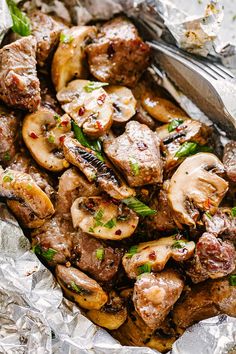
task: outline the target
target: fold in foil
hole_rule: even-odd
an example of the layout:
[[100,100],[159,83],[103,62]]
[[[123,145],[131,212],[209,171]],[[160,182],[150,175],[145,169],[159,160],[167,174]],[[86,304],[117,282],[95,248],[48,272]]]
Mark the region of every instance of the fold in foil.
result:
[[[149,354],[158,352],[148,348],[125,347],[121,345],[104,330],[96,326],[83,315],[77,306],[63,297],[62,292],[50,271],[42,265],[36,256],[30,249],[30,244],[15,219],[9,212],[5,204],[0,203],[0,353],[64,354]],[[127,14],[147,23],[155,35],[181,42],[184,47],[193,51],[198,48],[198,43],[183,42],[183,31],[193,23],[203,38],[201,49],[201,55],[211,51],[217,41],[218,24],[222,19],[222,12],[209,15],[211,21],[204,27],[198,26],[204,16],[195,14],[195,18],[188,18],[183,15],[182,3],[187,3],[183,0],[167,1],[141,0],[102,0],[85,0],[81,1],[71,0],[43,2],[39,0],[31,0],[24,4],[29,7],[39,7],[46,12],[52,12],[66,19],[72,18],[74,23],[83,24],[93,19],[108,19],[113,15],[123,10]],[[190,328],[174,343],[171,354],[234,354],[236,350],[236,319],[223,315],[208,319],[197,324]],[[173,95],[193,118],[206,119],[186,97],[179,92],[164,78],[164,84],[168,86]],[[7,8],[5,0],[0,0],[0,41],[11,24],[11,18]],[[168,23],[168,17],[174,2],[178,3],[178,12],[174,9],[172,20],[176,14],[176,22]],[[234,46],[229,43],[232,55]],[[222,47],[218,41],[218,49]]]

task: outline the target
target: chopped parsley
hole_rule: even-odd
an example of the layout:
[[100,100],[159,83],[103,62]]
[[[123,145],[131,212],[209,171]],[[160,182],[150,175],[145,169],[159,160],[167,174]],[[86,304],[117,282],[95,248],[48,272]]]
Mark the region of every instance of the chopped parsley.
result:
[[6,183],[10,182],[9,183],[13,181],[14,179],[14,177],[9,173],[3,176],[3,182],[8,182]]
[[94,217],[95,223],[93,227],[101,226],[104,224],[101,221],[103,217],[104,213],[104,209],[100,208],[102,209],[99,209],[96,213]]
[[176,241],[172,244],[171,248],[178,249],[184,248],[186,246],[186,242],[182,240],[178,240]]
[[69,44],[74,40],[73,36],[69,35],[66,35],[66,34],[62,32],[60,35],[60,42],[62,43]]
[[234,207],[231,209],[231,213],[232,217],[236,217],[236,207]]
[[125,255],[127,258],[132,258],[132,256],[136,254],[138,251],[138,246],[136,245],[132,246],[131,246],[129,250]]
[[11,159],[10,154],[8,151],[4,154],[4,159],[5,161],[9,161]]
[[236,286],[236,274],[233,274],[229,276],[229,282],[230,286]]
[[98,248],[96,251],[96,258],[101,261],[104,259],[104,248]]
[[173,131],[180,125],[184,122],[182,119],[173,119],[168,125],[167,130],[168,128],[168,132],[172,132]]
[[42,257],[46,260],[48,261],[52,261],[54,257],[54,256],[57,252],[57,251],[51,248],[48,248],[48,249],[44,251],[40,246],[41,245],[37,245],[32,248],[32,249],[34,253]]
[[73,280],[70,284],[70,288],[77,293],[79,293],[79,295],[82,291],[82,290]]
[[210,219],[212,219],[212,215],[208,212],[205,212],[205,215]]
[[13,24],[12,28],[11,28],[13,32],[17,33],[22,36],[26,36],[30,35],[31,31],[30,26],[30,22],[28,17],[20,10],[14,0],[7,0],[7,4],[11,15]]
[[129,164],[132,171],[132,174],[135,176],[139,175],[140,169],[138,162],[133,158],[130,158],[129,160]]
[[51,133],[48,137],[48,142],[52,144],[55,143],[55,136]]
[[199,152],[212,152],[212,148],[211,148],[207,146],[201,146],[198,144],[194,142],[187,142],[183,143],[175,154],[175,157],[181,158],[193,155]]
[[123,199],[122,202],[127,205],[127,206],[138,214],[142,216],[147,216],[151,215],[156,214],[156,210],[154,210],[150,208],[146,205],[140,201],[136,198],[135,197],[131,197],[129,198]]
[[112,229],[115,225],[116,227],[117,222],[116,224],[116,220],[117,219],[113,218],[111,219],[104,224],[103,227],[110,229]]
[[105,86],[107,86],[110,84],[106,83],[98,82],[91,81],[86,85],[85,85],[83,89],[84,89],[85,92],[90,93],[95,90]]
[[56,115],[55,113],[54,118],[56,121],[56,122],[60,123],[61,122],[61,118],[57,113]]
[[142,265],[137,268],[138,269],[138,273],[139,275],[145,273],[149,273],[151,272],[151,268],[152,268],[150,263],[146,263]]

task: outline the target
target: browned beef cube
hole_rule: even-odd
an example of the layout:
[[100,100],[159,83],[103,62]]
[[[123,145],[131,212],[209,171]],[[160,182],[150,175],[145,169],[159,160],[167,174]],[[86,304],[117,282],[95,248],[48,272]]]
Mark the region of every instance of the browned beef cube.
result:
[[236,182],[236,141],[232,141],[225,145],[224,151],[223,162],[228,176],[231,181]]

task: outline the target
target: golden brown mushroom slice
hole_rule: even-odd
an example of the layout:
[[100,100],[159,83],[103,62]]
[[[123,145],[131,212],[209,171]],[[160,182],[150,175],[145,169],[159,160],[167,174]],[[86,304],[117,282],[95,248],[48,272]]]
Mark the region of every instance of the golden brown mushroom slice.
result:
[[121,298],[113,291],[112,290],[109,294],[109,298],[106,304],[99,310],[89,310],[87,313],[88,318],[94,322],[96,324],[107,329],[112,330],[118,329],[125,321],[127,317],[127,310]]
[[182,238],[178,240],[175,236],[170,236],[168,237],[164,237],[157,240],[148,242],[142,243],[136,246],[132,246],[128,252],[123,256],[122,262],[125,270],[127,274],[130,278],[135,278],[141,274],[152,271],[155,272],[163,270],[166,264],[171,257],[176,261],[183,261],[188,259],[192,257],[194,252],[195,247],[195,243],[192,241],[187,241],[186,239]]
[[56,277],[59,283],[63,290],[65,296],[74,301],[80,306],[85,309],[90,310],[94,309],[98,310],[106,303],[108,299],[107,295],[102,288],[96,281],[89,277],[84,273],[77,269],[72,267],[67,268],[66,266],[60,265],[56,265]]
[[127,186],[127,185],[113,169],[110,164],[106,161],[102,161],[99,159],[94,151],[81,145],[77,140],[68,137],[64,140],[63,147],[64,153],[67,160],[68,161],[80,169],[90,182],[96,182],[99,187],[113,198],[120,200],[134,196],[136,194],[134,189]]
[[113,118],[113,122],[118,124],[127,122],[129,120],[135,115],[137,102],[133,95],[132,91],[128,88],[123,86],[109,85],[109,86],[105,88],[106,92],[108,93],[114,109]]
[[96,27],[92,26],[77,26],[69,29],[66,29],[61,32],[59,45],[54,55],[52,63],[51,72],[52,80],[54,85],[57,92],[67,85],[66,84],[74,78],[86,78],[88,74],[88,70],[85,57],[84,48],[86,40],[95,36],[96,32]]
[[108,94],[103,88],[102,86],[106,86],[107,84],[85,80],[73,80],[65,87],[58,92],[57,98],[61,104],[63,109],[71,116],[78,126],[83,128],[83,132],[89,136],[96,137],[102,136],[105,132],[109,130],[112,124],[113,106]]
[[71,134],[71,125],[69,116],[65,115],[61,117],[54,112],[46,108],[41,108],[37,111],[28,115],[24,118],[22,130],[22,135],[25,143],[31,154],[39,165],[50,171],[57,172],[61,171],[70,165],[64,157],[62,149],[62,145],[66,135]]
[[30,175],[25,173],[9,169],[1,173],[0,178],[0,195],[7,199],[7,203],[9,207],[14,213],[19,221],[23,226],[31,228],[40,226],[44,223],[46,219],[50,218],[54,212],[54,208],[50,200],[46,194],[34,181]]
[[112,240],[120,240],[131,236],[134,232],[138,224],[139,219],[135,212],[134,212],[122,203],[115,203],[110,199],[106,199],[103,197],[83,197],[76,199],[72,206],[71,211],[74,228],[79,227],[82,231],[101,239]]
[[174,219],[179,228],[183,224],[195,227],[199,214],[199,210],[207,212],[213,215],[217,210],[220,203],[228,189],[228,183],[218,175],[224,173],[224,167],[220,160],[213,154],[209,153],[199,153],[186,159],[178,168],[170,180],[170,184],[168,192],[168,196],[169,202],[174,214]]
[[189,119],[187,115],[184,111],[169,100],[162,97],[160,97],[156,94],[148,90],[147,90],[145,94],[142,96],[141,103],[144,109],[155,119],[161,122],[167,123],[173,120],[174,119],[180,119],[184,120]]

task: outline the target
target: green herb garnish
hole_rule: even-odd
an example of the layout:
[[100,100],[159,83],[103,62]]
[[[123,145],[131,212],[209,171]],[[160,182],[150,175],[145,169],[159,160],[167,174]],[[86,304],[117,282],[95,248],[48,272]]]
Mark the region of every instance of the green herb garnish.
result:
[[167,130],[168,128],[168,132],[172,132],[173,131],[180,125],[184,122],[182,119],[173,119],[168,125]]
[[212,219],[212,215],[208,212],[205,212],[205,215],[210,219]]
[[138,249],[138,246],[136,245],[132,246],[131,246],[129,250],[125,255],[127,258],[132,258],[132,256],[136,254]]
[[236,286],[236,274],[233,274],[229,276],[229,284],[232,286]]
[[110,85],[107,83],[97,82],[91,81],[82,89],[88,93],[90,93],[95,90],[105,86],[106,86]]
[[142,265],[137,268],[138,272],[139,275],[145,273],[150,273],[152,268],[150,263],[146,263]]
[[49,248],[45,251],[43,251],[41,247],[39,246],[41,245],[37,245],[32,248],[32,249],[34,253],[42,257],[46,260],[48,261],[52,261],[54,256],[57,252],[57,251],[51,248]]
[[48,142],[52,144],[55,143],[55,138],[53,134],[50,134],[48,137]]
[[132,171],[132,174],[135,176],[139,175],[140,170],[138,162],[133,158],[130,158],[129,160],[129,164]]
[[26,36],[30,35],[31,32],[30,27],[30,23],[29,19],[18,7],[16,3],[12,0],[7,0],[7,4],[11,15],[13,24],[12,29],[13,32],[17,33],[22,36]]
[[117,219],[113,218],[111,219],[104,224],[103,227],[110,229],[112,229],[115,225],[116,227],[116,220]]
[[102,146],[100,140],[91,140],[88,138],[86,136],[83,132],[81,128],[73,121],[72,120],[72,125],[75,136],[75,137],[80,143],[82,145],[91,149],[96,153],[96,157],[101,161],[104,162],[104,159],[102,155]]
[[4,155],[4,159],[5,161],[9,161],[11,159],[9,151],[8,153],[7,151]]
[[142,216],[147,216],[151,215],[156,214],[156,210],[154,210],[150,208],[146,205],[140,201],[136,198],[135,197],[132,197],[124,199],[121,201],[129,207],[129,208],[133,210],[138,214]]
[[69,35],[66,35],[66,34],[62,32],[60,35],[60,42],[62,43],[69,44],[74,40],[73,36]]
[[73,281],[72,281],[69,286],[70,286],[71,289],[75,291],[75,292],[80,294],[82,291],[82,289]]
[[96,258],[101,261],[104,259],[104,248],[98,248],[96,251]]
[[212,152],[212,150],[210,147],[206,146],[201,146],[198,144],[194,142],[187,142],[183,143],[175,154],[175,157],[181,158],[193,155],[199,152]]
[[186,242],[182,240],[178,240],[174,242],[171,247],[172,248],[180,249],[185,247],[186,246]]
[[236,207],[234,207],[231,209],[231,213],[232,217],[236,217]]
[[11,174],[7,174],[3,176],[3,182],[11,182],[15,179],[14,178]]
[[61,121],[61,117],[57,114],[56,115],[55,113],[54,118],[59,124]]

